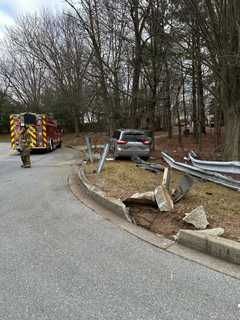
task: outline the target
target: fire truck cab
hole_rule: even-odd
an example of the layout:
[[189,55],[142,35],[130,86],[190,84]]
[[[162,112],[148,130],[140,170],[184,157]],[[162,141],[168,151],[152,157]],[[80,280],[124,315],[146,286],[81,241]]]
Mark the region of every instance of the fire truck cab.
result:
[[61,147],[62,139],[61,134],[61,130],[57,123],[57,122],[54,118],[50,116],[45,114],[25,113],[19,114],[10,114],[10,129],[11,145],[13,149],[19,150],[19,132],[24,125],[28,127],[32,142],[32,150],[40,149],[48,151],[52,151],[57,148]]

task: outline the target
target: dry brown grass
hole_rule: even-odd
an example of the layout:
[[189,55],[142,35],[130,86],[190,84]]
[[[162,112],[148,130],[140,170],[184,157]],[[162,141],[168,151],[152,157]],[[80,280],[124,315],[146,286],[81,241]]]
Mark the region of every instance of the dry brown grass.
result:
[[63,141],[65,145],[80,146],[85,145],[85,136],[90,136],[93,145],[103,144],[107,141],[109,137],[105,134],[103,133],[85,132],[81,132],[78,137],[73,133],[68,133],[63,135]]

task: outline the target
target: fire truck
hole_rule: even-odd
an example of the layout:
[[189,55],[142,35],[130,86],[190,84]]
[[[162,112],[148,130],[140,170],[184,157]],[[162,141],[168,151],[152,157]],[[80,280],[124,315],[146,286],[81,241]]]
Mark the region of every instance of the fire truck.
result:
[[50,116],[45,114],[25,113],[18,114],[10,114],[10,135],[11,145],[14,150],[19,150],[19,133],[23,126],[27,126],[31,137],[31,142],[32,150],[43,149],[41,150],[52,151],[57,148],[61,147],[62,139],[61,134],[61,130],[54,118]]

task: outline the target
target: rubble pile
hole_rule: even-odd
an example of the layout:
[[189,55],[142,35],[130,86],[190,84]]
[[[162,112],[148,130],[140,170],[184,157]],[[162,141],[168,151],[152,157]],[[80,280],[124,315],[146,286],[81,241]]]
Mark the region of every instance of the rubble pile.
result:
[[[167,167],[155,167],[151,164],[135,158],[136,165],[140,167],[154,172],[158,171],[159,172],[164,170],[162,182],[154,191],[150,191],[143,193],[139,193],[135,194],[128,198],[123,201],[126,205],[132,204],[147,205],[158,207],[159,212],[173,212],[175,204],[182,200],[188,193],[193,185],[193,178],[186,174],[183,176],[173,190],[170,190],[171,174],[171,170]],[[214,236],[220,236],[224,233],[224,229],[220,228],[214,229],[207,229],[209,223],[207,218],[208,214],[206,210],[203,206],[199,206],[190,212],[186,213],[183,219],[184,222],[192,226],[196,229],[213,235]]]

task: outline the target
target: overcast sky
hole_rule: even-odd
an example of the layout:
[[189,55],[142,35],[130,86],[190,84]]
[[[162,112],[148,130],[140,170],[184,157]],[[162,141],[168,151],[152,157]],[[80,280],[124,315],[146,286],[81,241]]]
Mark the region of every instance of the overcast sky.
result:
[[10,26],[14,24],[14,18],[19,15],[27,13],[33,13],[38,11],[42,8],[46,8],[52,10],[58,10],[63,8],[64,4],[64,0],[0,0],[0,38],[2,38],[4,34],[4,30],[5,26]]

